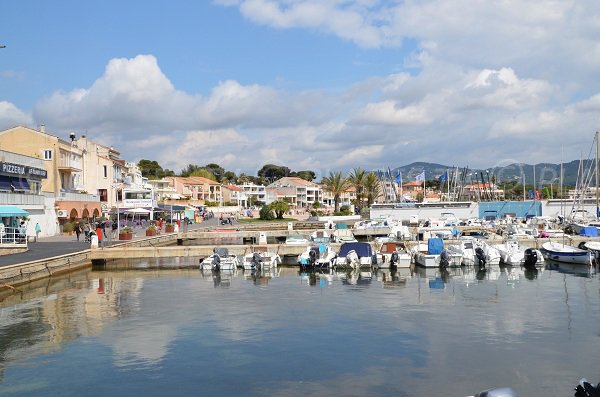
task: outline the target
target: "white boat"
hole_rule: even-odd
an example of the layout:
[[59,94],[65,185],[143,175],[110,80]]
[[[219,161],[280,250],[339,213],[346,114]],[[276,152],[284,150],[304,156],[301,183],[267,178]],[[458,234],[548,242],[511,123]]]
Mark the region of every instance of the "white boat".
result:
[[412,255],[407,250],[404,243],[388,241],[382,244],[380,248],[376,252],[377,268],[389,268],[391,267],[406,268],[410,267],[412,260]]
[[[520,244],[518,240],[507,240],[505,243],[493,245],[500,253],[501,261],[503,264],[514,266],[523,264],[528,265],[542,264],[544,260],[542,252],[534,248],[523,248]],[[528,250],[534,251],[535,255],[527,254]]]
[[355,269],[366,268],[371,268],[373,264],[373,255],[371,246],[369,243],[361,242],[354,242],[350,243],[343,243],[340,248],[339,252],[333,263],[335,267]]
[[428,240],[428,248],[427,252],[415,251],[414,258],[415,264],[423,267],[430,268],[442,266],[443,267],[457,267],[461,266],[462,258],[462,254],[456,252],[452,252],[444,249],[443,239],[439,238],[432,238]]
[[304,236],[300,235],[290,235],[286,237],[285,244],[288,245],[308,245],[312,242]]
[[213,254],[203,259],[200,264],[200,270],[235,270],[239,265],[239,261],[237,256],[229,253],[227,248],[217,248],[217,247],[213,249]]
[[310,241],[315,244],[327,244],[331,242],[331,233],[326,230],[319,230],[317,231],[313,231],[310,236]]
[[320,268],[322,269],[330,267],[337,255],[331,246],[327,244],[320,244],[309,246],[304,252],[298,256],[298,263],[300,267],[305,268]]
[[590,251],[555,242],[545,242],[542,246],[542,252],[544,259],[558,262],[585,265],[590,265],[592,258]]
[[243,266],[244,270],[259,270],[264,269],[275,268],[281,263],[281,259],[278,254],[267,251],[267,247],[256,246],[253,251],[248,253],[244,255],[242,266]]

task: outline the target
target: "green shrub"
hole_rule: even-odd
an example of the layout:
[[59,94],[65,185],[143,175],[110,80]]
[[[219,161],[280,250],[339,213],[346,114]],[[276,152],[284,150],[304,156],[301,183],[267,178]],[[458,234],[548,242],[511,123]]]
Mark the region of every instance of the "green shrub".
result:
[[265,205],[263,205],[260,210],[259,213],[260,219],[263,220],[271,220],[275,219],[275,217],[272,210],[269,206]]
[[64,224],[63,225],[63,232],[65,233],[69,233],[74,231],[75,225],[73,222],[68,222]]

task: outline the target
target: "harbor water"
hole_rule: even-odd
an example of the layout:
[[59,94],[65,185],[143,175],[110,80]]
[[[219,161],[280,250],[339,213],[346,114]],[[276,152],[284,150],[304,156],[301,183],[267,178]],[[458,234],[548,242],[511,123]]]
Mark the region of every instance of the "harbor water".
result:
[[473,268],[454,269],[442,274],[436,269],[427,269],[350,273],[342,272],[302,273],[296,268],[282,267],[274,271],[221,273],[203,272],[184,260],[122,271],[87,270],[35,283],[11,295],[2,295],[0,303],[0,396],[408,396],[467,396],[487,388],[509,386],[521,396],[570,396],[581,377],[599,383],[598,352],[600,341],[600,286],[594,269],[553,265],[526,272],[520,267],[494,267],[478,272]]

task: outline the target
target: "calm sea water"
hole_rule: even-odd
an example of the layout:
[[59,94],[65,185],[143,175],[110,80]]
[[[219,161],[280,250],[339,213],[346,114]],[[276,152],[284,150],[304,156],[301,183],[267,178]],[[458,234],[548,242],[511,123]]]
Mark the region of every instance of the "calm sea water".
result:
[[528,273],[519,268],[493,268],[482,274],[468,268],[441,275],[435,270],[369,274],[301,274],[294,268],[281,268],[276,272],[253,275],[245,272],[223,273],[219,277],[193,269],[170,269],[162,262],[162,270],[86,271],[34,285],[29,291],[3,298],[0,304],[0,396],[465,396],[490,387],[510,386],[522,396],[569,396],[580,378],[585,377],[594,382],[600,382],[600,286],[595,272],[556,267]]

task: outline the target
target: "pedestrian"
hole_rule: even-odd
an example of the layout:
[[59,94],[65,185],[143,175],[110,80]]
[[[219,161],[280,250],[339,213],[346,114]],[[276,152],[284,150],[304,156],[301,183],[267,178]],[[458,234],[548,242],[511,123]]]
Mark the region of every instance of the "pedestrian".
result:
[[112,238],[115,239],[119,236],[117,236],[118,228],[118,222],[115,220],[113,220],[112,225]]
[[80,236],[82,231],[81,226],[79,222],[77,222],[75,226],[75,230],[76,236],[78,243],[80,240]]
[[41,228],[39,224],[40,223],[36,223],[35,229],[36,235],[36,243],[39,237],[40,232],[41,234]]
[[83,230],[85,239],[85,242],[89,242],[91,241],[90,236],[91,228],[89,222],[86,221],[83,226]]

